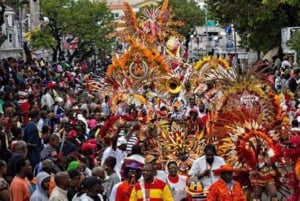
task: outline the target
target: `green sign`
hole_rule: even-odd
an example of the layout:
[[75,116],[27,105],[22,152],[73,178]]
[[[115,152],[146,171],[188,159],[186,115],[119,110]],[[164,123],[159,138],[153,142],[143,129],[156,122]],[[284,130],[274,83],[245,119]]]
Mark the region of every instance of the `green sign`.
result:
[[216,22],[213,20],[207,20],[206,25],[210,27],[215,27],[216,26]]

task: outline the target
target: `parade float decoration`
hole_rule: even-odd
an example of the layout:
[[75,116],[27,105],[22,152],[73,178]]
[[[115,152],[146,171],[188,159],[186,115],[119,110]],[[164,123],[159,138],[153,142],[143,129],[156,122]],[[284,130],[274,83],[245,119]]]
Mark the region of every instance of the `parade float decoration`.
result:
[[[282,139],[287,138],[289,134],[284,130],[282,130],[283,125],[288,124],[287,106],[283,107],[283,97],[291,97],[287,95],[278,95],[267,85],[265,80],[262,80],[260,74],[252,74],[252,72],[234,73],[239,71],[235,70],[228,74],[218,74],[219,78],[215,80],[217,88],[221,91],[220,97],[211,102],[211,107],[214,111],[212,117],[207,125],[210,129],[207,135],[213,139],[218,148],[218,153],[228,162],[240,170],[237,178],[246,189],[251,192],[253,185],[258,185],[263,180],[273,180],[280,186],[280,190],[284,190],[284,184],[281,178],[285,177],[285,171],[278,171],[286,166],[282,156]],[[277,169],[273,169],[276,165]]]
[[202,130],[196,131],[194,135],[189,135],[187,131],[187,125],[183,123],[178,122],[174,122],[170,127],[164,128],[161,129],[161,134],[158,139],[159,139],[161,148],[160,149],[162,157],[161,158],[162,163],[167,164],[168,161],[173,160],[177,162],[179,169],[180,174],[188,175],[187,174],[193,163],[199,156],[199,154],[204,154],[199,152],[199,150],[203,150],[207,143],[203,135]]
[[[242,185],[251,191],[251,172],[258,172],[263,165],[276,164],[284,166],[284,161],[282,155],[282,138],[287,138],[288,133],[281,129],[289,126],[287,114],[290,107],[289,103],[291,98],[289,94],[276,94],[261,76],[252,72],[240,72],[240,69],[230,67],[228,62],[224,59],[213,56],[205,56],[194,64],[188,64],[180,55],[180,36],[173,31],[172,27],[181,23],[172,21],[172,13],[168,8],[168,1],[164,1],[161,7],[153,7],[142,10],[142,17],[137,17],[130,6],[125,3],[124,18],[124,23],[119,23],[116,38],[126,43],[128,47],[123,54],[116,53],[112,59],[112,64],[108,67],[104,83],[98,87],[104,93],[111,95],[112,112],[117,113],[120,108],[124,111],[130,106],[137,108],[140,114],[146,112],[146,116],[141,116],[136,118],[140,124],[141,132],[137,132],[138,138],[149,140],[151,151],[155,151],[160,162],[165,165],[170,160],[176,160],[181,174],[186,174],[195,159],[203,155],[204,146],[208,143],[212,143],[218,146],[218,153],[229,163],[240,169],[239,173]],[[193,133],[188,132],[190,126],[185,119],[181,121],[171,119],[168,114],[175,107],[186,110],[190,96],[196,100],[196,105],[200,102],[208,105],[209,112],[204,127],[200,129],[195,129]],[[99,136],[115,136],[120,124],[132,121],[128,116],[112,117],[106,121]],[[279,173],[275,178],[277,183],[282,184],[281,178],[286,175]],[[157,128],[154,136],[148,135],[153,126]],[[266,173],[265,178],[272,176]]]

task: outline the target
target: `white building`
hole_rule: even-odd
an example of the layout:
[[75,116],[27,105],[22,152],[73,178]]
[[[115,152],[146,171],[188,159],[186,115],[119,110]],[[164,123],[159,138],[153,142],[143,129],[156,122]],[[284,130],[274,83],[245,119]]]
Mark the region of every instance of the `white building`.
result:
[[21,40],[19,28],[21,23],[18,22],[20,21],[15,20],[15,15],[16,15],[15,11],[11,8],[7,6],[4,14],[4,18],[5,22],[2,26],[2,33],[5,34],[7,38],[1,46],[0,49],[0,59],[10,57],[18,58],[22,57],[22,53]]
[[19,9],[15,10],[7,5],[4,15],[5,22],[2,26],[2,33],[6,35],[7,38],[0,48],[0,59],[10,57],[18,58],[23,57],[23,45],[24,37],[25,33],[32,30],[36,28],[40,25],[40,10],[38,1],[30,0],[28,5],[24,5],[20,4]]

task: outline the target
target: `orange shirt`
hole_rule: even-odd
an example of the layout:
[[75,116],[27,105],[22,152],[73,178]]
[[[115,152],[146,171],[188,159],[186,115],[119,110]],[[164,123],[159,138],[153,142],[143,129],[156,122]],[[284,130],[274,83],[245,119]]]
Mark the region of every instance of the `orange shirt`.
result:
[[15,176],[12,181],[11,185],[10,186],[10,191],[11,201],[28,201],[30,200],[30,196],[32,192],[31,184],[30,183],[28,179],[26,178],[23,179],[23,178],[16,176]]
[[118,187],[116,193],[116,197],[115,201],[129,201],[131,192],[134,186],[129,184],[128,181],[125,181],[121,183]]
[[230,190],[224,180],[220,179],[213,184],[209,187],[207,197],[207,201],[246,201],[246,197],[239,183],[235,181],[233,183],[231,190]]

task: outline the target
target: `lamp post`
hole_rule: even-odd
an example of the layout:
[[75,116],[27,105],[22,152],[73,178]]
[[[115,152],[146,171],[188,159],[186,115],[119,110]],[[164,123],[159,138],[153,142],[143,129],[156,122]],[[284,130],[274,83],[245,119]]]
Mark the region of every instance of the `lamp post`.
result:
[[236,29],[236,25],[233,25],[233,32],[234,36],[233,34],[234,38],[234,55],[237,56],[236,53],[237,55],[237,42]]
[[18,2],[19,18],[19,36],[20,48],[23,49],[23,35],[22,37],[23,33],[23,27],[22,23],[23,19],[22,6],[21,7],[22,0],[19,0]]
[[193,48],[193,43],[194,35],[192,34],[191,33],[190,38],[189,47],[190,45],[189,50],[190,48],[189,54],[190,56],[188,57],[193,58],[194,55],[193,50],[194,46]]
[[205,48],[207,53],[208,51],[208,43],[209,39],[208,30],[208,21],[207,23],[208,20],[207,15],[208,15],[207,11],[208,13],[206,6],[205,8],[205,25],[206,39],[206,43]]

